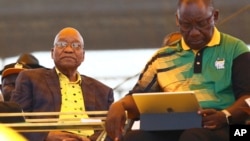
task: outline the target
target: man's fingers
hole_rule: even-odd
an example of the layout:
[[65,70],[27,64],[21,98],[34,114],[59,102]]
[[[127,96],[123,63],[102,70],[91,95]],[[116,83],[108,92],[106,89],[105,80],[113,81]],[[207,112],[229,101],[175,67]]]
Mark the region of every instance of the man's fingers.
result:
[[204,125],[204,128],[210,129],[214,129],[218,126],[214,125]]

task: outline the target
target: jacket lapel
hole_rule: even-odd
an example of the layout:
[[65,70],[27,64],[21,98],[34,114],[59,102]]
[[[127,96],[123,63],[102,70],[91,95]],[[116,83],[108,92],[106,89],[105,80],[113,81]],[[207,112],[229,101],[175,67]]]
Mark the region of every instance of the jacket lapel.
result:
[[95,88],[94,90],[91,86],[91,82],[87,80],[89,79],[85,78],[87,77],[81,76],[82,78],[82,84],[81,82],[83,96],[84,98],[84,102],[86,111],[94,110],[95,108]]
[[55,68],[52,69],[48,71],[47,72],[45,78],[48,84],[48,88],[51,92],[54,103],[55,111],[60,111],[61,105],[61,94],[59,80],[58,75],[56,73]]

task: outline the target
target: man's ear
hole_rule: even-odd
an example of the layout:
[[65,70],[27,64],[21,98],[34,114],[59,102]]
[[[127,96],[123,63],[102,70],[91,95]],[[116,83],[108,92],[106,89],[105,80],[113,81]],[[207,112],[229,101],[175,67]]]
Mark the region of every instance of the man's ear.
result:
[[83,58],[82,62],[84,62],[85,58],[85,50],[83,50]]
[[51,58],[54,59],[53,56],[54,48],[51,48]]
[[0,84],[0,89],[2,92],[2,84]]
[[177,18],[175,18],[176,20],[176,24],[179,28],[179,19],[177,13],[175,17]]
[[216,24],[219,18],[219,10],[215,10],[214,13],[213,19],[215,24]]

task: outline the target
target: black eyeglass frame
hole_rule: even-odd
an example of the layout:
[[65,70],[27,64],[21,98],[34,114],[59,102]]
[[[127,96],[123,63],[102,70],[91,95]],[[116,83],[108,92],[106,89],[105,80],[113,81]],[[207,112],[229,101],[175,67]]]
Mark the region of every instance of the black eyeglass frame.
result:
[[206,29],[211,26],[211,20],[213,16],[214,18],[214,10],[211,15],[208,17],[202,20],[198,21],[195,25],[190,23],[184,22],[182,21],[178,18],[179,27],[182,31],[187,32],[191,31],[194,27],[195,28],[199,30],[200,31]]

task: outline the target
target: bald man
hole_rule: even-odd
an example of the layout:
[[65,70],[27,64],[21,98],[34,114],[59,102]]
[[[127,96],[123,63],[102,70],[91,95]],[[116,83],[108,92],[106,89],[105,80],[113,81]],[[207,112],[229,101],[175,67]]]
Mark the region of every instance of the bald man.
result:
[[[106,111],[114,100],[112,89],[104,84],[92,78],[85,75],[81,75],[77,70],[83,61],[85,56],[84,41],[82,36],[77,29],[70,27],[66,27],[59,32],[55,37],[54,42],[54,46],[51,50],[51,56],[54,61],[55,66],[53,69],[49,69],[23,70],[18,76],[16,86],[10,101],[18,103],[25,112],[71,112],[94,111]],[[76,131],[66,130],[68,131],[57,131],[42,133],[25,133],[24,136],[30,140],[28,141],[52,141],[56,140],[60,141],[65,140],[72,140],[88,141],[96,139],[100,132],[90,130],[84,131],[80,130]],[[60,115],[58,119],[69,118],[86,118],[87,115],[72,115],[66,116]]]

